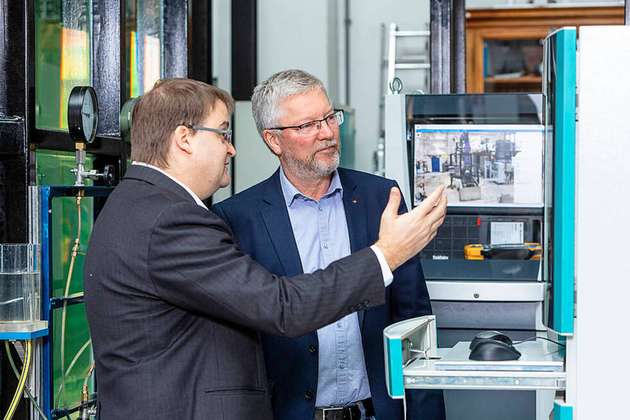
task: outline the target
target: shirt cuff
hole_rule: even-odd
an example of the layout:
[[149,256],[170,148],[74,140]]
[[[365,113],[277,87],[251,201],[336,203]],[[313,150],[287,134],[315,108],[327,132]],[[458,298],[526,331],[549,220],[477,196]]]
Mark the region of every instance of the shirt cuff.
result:
[[383,278],[385,287],[387,287],[392,283],[393,279],[393,274],[381,250],[376,245],[372,245],[371,248],[376,255],[381,268]]

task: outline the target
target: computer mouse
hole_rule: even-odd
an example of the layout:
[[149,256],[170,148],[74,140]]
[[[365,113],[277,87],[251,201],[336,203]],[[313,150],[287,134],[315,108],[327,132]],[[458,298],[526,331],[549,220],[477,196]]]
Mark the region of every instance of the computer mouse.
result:
[[506,335],[498,331],[494,331],[484,331],[480,332],[474,337],[469,346],[470,351],[480,340],[486,340],[491,339],[501,341],[508,345],[513,345],[512,340]]
[[500,340],[490,338],[488,339],[479,339],[472,348],[470,354],[469,359],[479,361],[500,361],[517,360],[521,357],[521,353],[510,343],[509,344]]

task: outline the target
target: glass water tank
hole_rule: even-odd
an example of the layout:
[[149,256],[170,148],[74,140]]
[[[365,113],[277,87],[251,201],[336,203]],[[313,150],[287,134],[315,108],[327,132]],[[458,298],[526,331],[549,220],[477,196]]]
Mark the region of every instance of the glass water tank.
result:
[[39,264],[39,248],[37,244],[0,244],[0,326],[4,324],[25,323],[31,323],[40,319],[40,307],[39,284],[40,269]]

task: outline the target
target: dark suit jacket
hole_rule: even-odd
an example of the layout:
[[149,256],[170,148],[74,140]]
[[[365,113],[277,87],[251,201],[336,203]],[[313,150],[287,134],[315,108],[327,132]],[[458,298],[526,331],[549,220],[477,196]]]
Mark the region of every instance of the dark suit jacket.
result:
[[[241,248],[270,271],[279,275],[295,275],[303,272],[288,213],[282,193],[278,170],[272,177],[216,205],[213,210],[230,225]],[[358,313],[369,383],[377,418],[381,420],[403,419],[402,403],[387,396],[384,372],[383,329],[394,322],[431,313],[430,302],[419,258],[415,257],[393,273],[395,278],[391,286],[387,288],[385,305]],[[265,360],[272,389],[272,402],[275,420],[309,420],[313,418],[318,376],[317,332],[313,332],[296,338],[287,338],[270,335],[263,336]],[[352,252],[370,245],[377,241],[381,214],[387,203],[390,189],[396,182],[365,173],[340,168],[338,172],[343,189],[343,198]],[[441,391],[419,391],[408,394],[408,418],[444,419],[444,405]],[[348,281],[356,282],[361,279],[348,277]],[[402,202],[400,212],[407,211]]]
[[[85,301],[95,357],[101,419],[175,419],[270,420],[271,412],[259,330],[269,334],[299,336],[362,308],[384,303],[384,287],[379,264],[373,251],[365,249],[311,276],[281,277],[271,274],[235,247],[229,227],[213,213],[198,206],[184,189],[158,171],[140,166],[131,166],[122,182],[109,197],[95,224],[85,263]],[[360,279],[360,285],[350,285],[344,280],[349,277]]]

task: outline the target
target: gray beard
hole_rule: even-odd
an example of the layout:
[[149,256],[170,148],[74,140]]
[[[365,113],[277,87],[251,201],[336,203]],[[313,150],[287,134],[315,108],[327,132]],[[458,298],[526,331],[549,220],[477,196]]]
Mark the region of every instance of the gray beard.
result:
[[[286,155],[284,160],[288,170],[289,171],[302,179],[317,179],[329,176],[338,168],[340,160],[340,154],[338,149],[335,153],[333,161],[328,163],[321,162],[315,159],[314,154],[305,160],[299,160],[290,155]],[[333,140],[324,142],[319,150],[320,150],[338,143]]]

